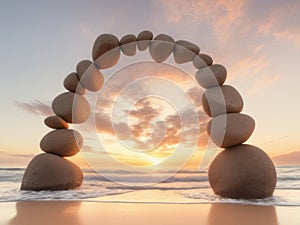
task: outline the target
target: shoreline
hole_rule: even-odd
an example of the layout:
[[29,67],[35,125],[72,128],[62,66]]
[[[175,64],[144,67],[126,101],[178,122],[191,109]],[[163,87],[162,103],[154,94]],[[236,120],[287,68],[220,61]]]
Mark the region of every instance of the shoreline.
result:
[[[163,204],[167,205],[178,204],[186,205],[219,204],[233,204],[238,205],[261,206],[271,206],[294,207],[300,207],[300,205],[297,201],[296,203],[283,201],[281,202],[276,199],[272,199],[273,197],[268,198],[264,199],[237,199],[225,198],[210,200],[209,199],[205,200],[196,198],[192,196],[186,196],[181,192],[173,190],[174,191],[152,190],[136,190],[120,193],[107,194],[105,195],[96,197],[80,198],[63,198],[60,193],[59,198],[55,198],[55,193],[51,192],[51,196],[48,198],[28,198],[20,199],[4,200],[0,200],[0,203],[18,202],[29,201],[38,202],[57,201],[74,202],[78,201],[83,202],[110,203],[131,204]],[[212,192],[211,195],[216,196]]]

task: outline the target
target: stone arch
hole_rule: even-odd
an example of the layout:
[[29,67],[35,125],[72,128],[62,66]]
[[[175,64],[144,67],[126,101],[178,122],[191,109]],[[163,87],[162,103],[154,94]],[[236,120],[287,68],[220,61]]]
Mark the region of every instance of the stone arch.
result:
[[35,156],[27,167],[21,185],[21,190],[63,190],[72,189],[80,186],[83,179],[83,173],[78,166],[64,158],[78,153],[83,143],[83,139],[79,132],[69,129],[68,123],[82,123],[87,120],[91,112],[88,101],[84,97],[86,90],[94,92],[100,90],[104,82],[104,78],[100,70],[112,67],[118,62],[121,52],[127,56],[134,56],[137,50],[144,51],[148,49],[153,60],[158,63],[163,63],[173,52],[175,63],[180,64],[191,62],[197,71],[195,75],[196,80],[202,88],[206,89],[202,97],[202,105],[205,112],[211,119],[207,126],[207,132],[214,143],[219,147],[224,149],[211,163],[208,174],[211,187],[216,194],[226,197],[239,198],[264,198],[272,195],[276,184],[276,171],[270,158],[260,149],[254,146],[244,144],[254,132],[255,122],[250,116],[241,113],[244,104],[242,97],[234,87],[224,84],[227,76],[226,68],[218,64],[213,64],[213,60],[209,55],[201,53],[198,46],[188,41],[182,40],[175,41],[170,35],[160,34],[153,38],[152,31],[143,31],[136,36],[132,34],[124,35],[120,40],[112,34],[101,34],[96,40],[93,46],[92,55],[93,62],[89,60],[81,60],[76,67],[76,72],[71,73],[64,79],[64,86],[68,92],[59,95],[52,101],[52,108],[55,115],[47,117],[43,123],[54,130],[45,135],[40,142],[40,147],[45,153]]

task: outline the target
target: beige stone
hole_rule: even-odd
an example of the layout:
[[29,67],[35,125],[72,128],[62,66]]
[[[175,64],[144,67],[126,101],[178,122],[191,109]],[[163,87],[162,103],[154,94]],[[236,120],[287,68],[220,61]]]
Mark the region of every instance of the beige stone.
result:
[[227,85],[222,85],[224,86],[219,86],[210,88],[206,90],[202,96],[202,106],[206,114],[211,117],[214,117],[221,114],[228,113],[238,113],[242,111],[244,105],[242,97],[239,93],[234,87]]
[[171,37],[165,34],[158,34],[151,43],[149,47],[149,51],[151,56],[156,62],[160,63],[164,61],[172,54],[175,43],[174,39]]
[[53,100],[52,105],[53,112],[58,116],[65,120],[66,122],[71,123],[82,123],[86,121],[89,117],[91,110],[89,104],[85,98],[81,95],[75,93],[69,92],[64,93],[59,95]]
[[119,41],[117,37],[111,34],[101,34],[95,41],[92,51],[92,57],[95,62],[96,66],[100,69],[104,69],[112,67],[117,63],[120,57],[120,52]]
[[225,82],[227,76],[227,72],[225,67],[221,65],[217,64],[215,64],[205,67],[202,68],[196,72],[195,77],[197,81],[202,87],[207,89],[208,88],[221,85]]
[[176,41],[174,49],[174,59],[176,63],[181,64],[191,61],[193,61],[194,57],[199,54],[200,50],[200,48],[196,45],[190,42],[183,40],[179,40],[177,41]]
[[53,154],[46,153],[35,156],[31,161],[27,167],[24,174],[21,186],[21,190],[30,190],[34,191],[51,190],[63,190],[74,189],[82,184],[83,174],[81,170],[78,166],[71,162],[63,158]]
[[72,72],[65,78],[64,83],[63,83],[65,88],[69,91],[83,95],[87,92],[85,90],[82,86],[79,81],[79,77],[77,73],[73,72]]
[[62,119],[61,117],[54,115],[55,116],[50,116],[46,118],[45,117],[44,124],[47,126],[54,129],[68,129],[68,127],[69,127],[67,122]]
[[135,35],[131,34],[128,34],[124,36],[120,39],[120,45],[121,49],[124,54],[124,55],[129,56],[134,56],[136,53],[137,44],[136,43],[137,39]]
[[65,157],[72,156],[78,153],[81,148],[83,144],[83,138],[80,133],[74,130],[68,129],[58,129],[60,130],[55,130],[48,133],[41,139],[40,144],[40,148],[45,152],[54,154]]
[[252,134],[255,128],[255,121],[249,116],[244,114],[234,113],[227,114],[223,114],[213,118],[209,122],[207,126],[207,131],[213,142],[218,146],[222,148],[226,148],[241,144],[248,140]]
[[213,58],[206,54],[198,54],[200,55],[196,55],[193,60],[193,64],[196,69],[201,69],[201,68],[209,66],[213,64]]
[[153,33],[150,31],[145,30],[145,31],[140,32],[137,37],[137,46],[139,51],[145,51],[148,47],[150,45],[151,41],[153,38]]
[[91,61],[87,60],[82,60],[77,64],[76,69],[77,72],[80,80],[80,82],[84,88],[88,89],[87,90],[95,92],[95,91],[99,91],[103,85],[104,81],[104,77],[103,75],[96,67]]
[[250,145],[240,145],[226,149],[216,156],[209,168],[208,175],[210,185],[215,193],[224,197],[231,198],[239,198],[250,199],[265,198],[270,196],[273,194],[276,184],[276,172],[273,163],[267,154],[257,147]]

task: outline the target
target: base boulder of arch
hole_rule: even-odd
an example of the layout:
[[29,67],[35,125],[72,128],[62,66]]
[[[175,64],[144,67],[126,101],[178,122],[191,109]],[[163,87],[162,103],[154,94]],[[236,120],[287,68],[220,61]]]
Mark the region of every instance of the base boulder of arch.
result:
[[234,198],[253,199],[264,198],[272,196],[277,182],[276,171],[272,161],[265,152],[255,146],[243,144],[237,146],[225,149],[219,154],[216,157],[211,164],[208,172],[209,182],[215,194],[217,194],[223,197]]
[[68,160],[56,155],[48,153],[43,153],[33,158],[27,167],[23,178],[21,186],[21,190],[30,190],[34,191],[49,190],[53,191],[58,190],[65,190],[74,189],[82,184],[83,174],[80,168],[76,165]]

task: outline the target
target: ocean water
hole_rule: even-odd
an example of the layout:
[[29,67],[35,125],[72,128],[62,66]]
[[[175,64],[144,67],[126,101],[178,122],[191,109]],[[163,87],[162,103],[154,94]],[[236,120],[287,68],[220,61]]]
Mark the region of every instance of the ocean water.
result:
[[[149,185],[149,181],[155,180],[160,176],[165,177],[167,172],[158,172],[150,174],[146,174],[138,172],[118,171],[106,171],[110,178],[116,182],[111,181],[91,170],[84,170],[84,180],[82,186],[78,189],[66,191],[42,191],[38,192],[30,191],[20,191],[21,180],[25,170],[21,168],[0,168],[0,202],[30,200],[71,200],[94,201],[101,201],[101,196],[114,195],[130,192],[136,192],[142,190],[151,190],[177,193],[181,200],[179,202],[168,199],[168,203],[233,203],[242,204],[265,205],[290,206],[300,206],[300,167],[277,167],[278,182],[273,196],[262,200],[251,200],[223,198],[215,195],[211,189],[208,182],[207,173],[194,170],[181,171],[159,183]],[[123,184],[130,179],[131,183]],[[166,202],[162,198],[160,202]],[[131,182],[134,180],[136,183]]]

